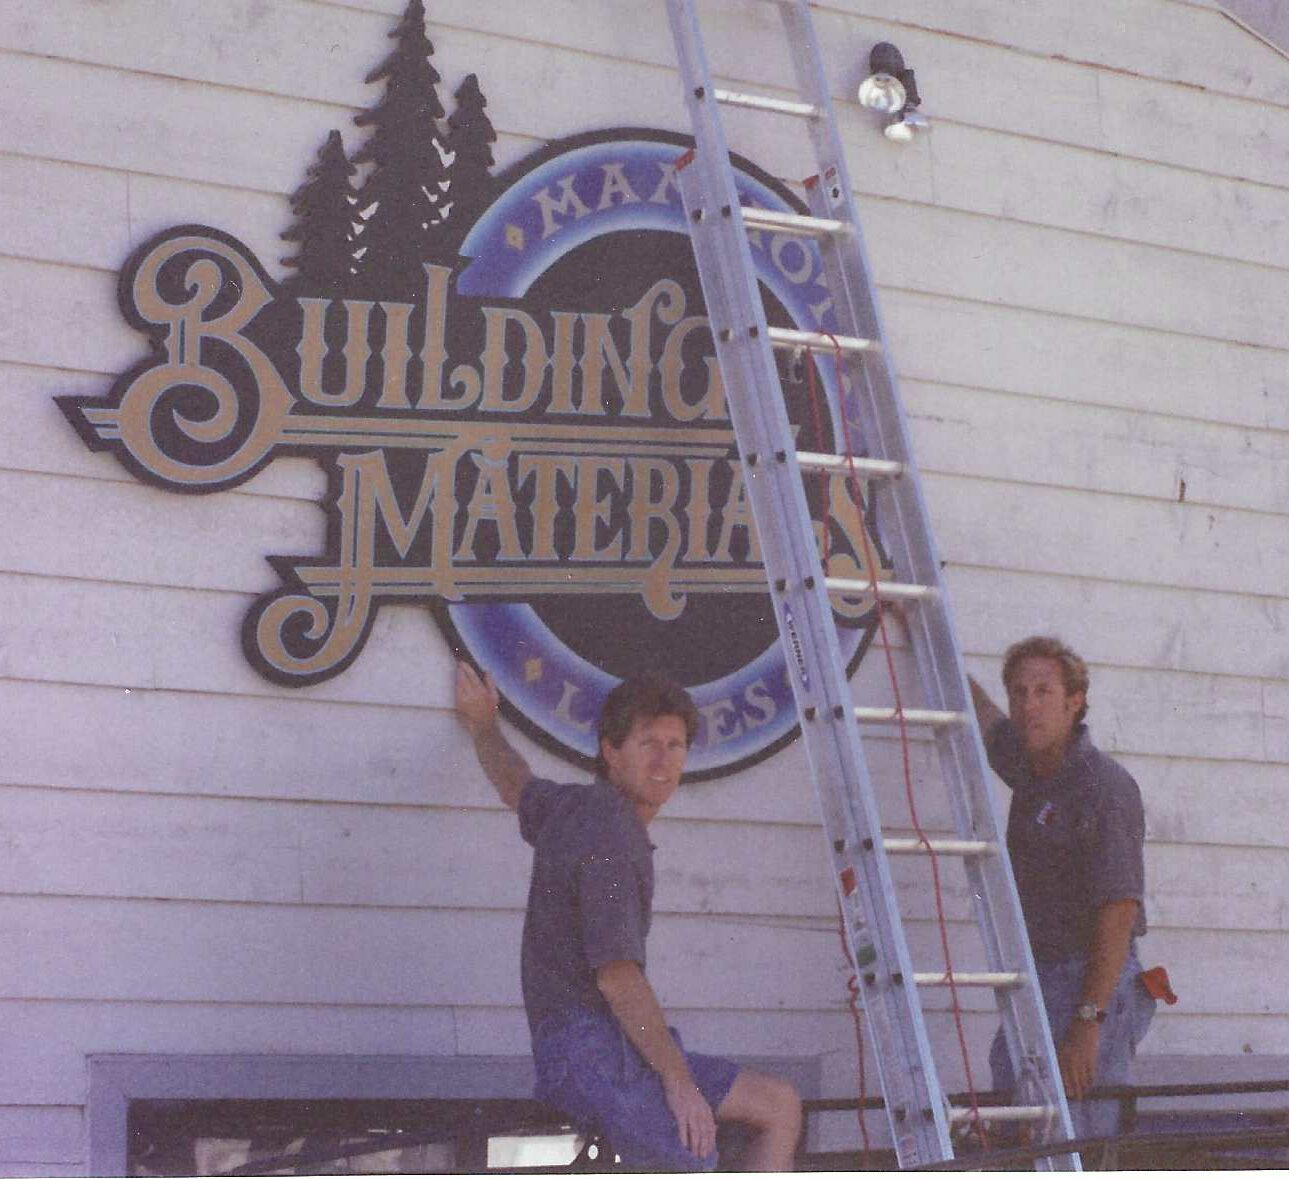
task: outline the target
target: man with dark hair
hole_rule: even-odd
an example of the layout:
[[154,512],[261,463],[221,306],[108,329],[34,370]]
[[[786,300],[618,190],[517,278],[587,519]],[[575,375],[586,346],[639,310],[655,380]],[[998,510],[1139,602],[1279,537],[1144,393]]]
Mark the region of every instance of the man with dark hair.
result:
[[[1130,1062],[1154,1012],[1155,1001],[1141,984],[1135,939],[1144,934],[1144,815],[1138,786],[1124,768],[1093,746],[1084,723],[1090,677],[1085,662],[1057,638],[1034,636],[1010,646],[1004,658],[1003,680],[1009,700],[1006,717],[974,679],[970,680],[974,703],[991,765],[1013,792],[1007,830],[1007,844],[1061,1070],[1077,1136],[1111,1135],[1117,1130],[1117,1103],[1081,1100],[1092,1085],[1128,1084]],[[990,1055],[996,1088],[1011,1090],[1016,1076],[1000,1030]]]
[[461,662],[456,677],[456,713],[471,735],[480,764],[505,804],[518,811],[521,834],[535,849],[522,949],[522,983],[537,1073],[537,1096],[566,1113],[577,1125],[602,1131],[628,1166],[696,1170],[715,1167],[716,1120],[744,1123],[754,1135],[743,1164],[752,1170],[790,1170],[801,1128],[801,1104],[791,1084],[718,1057],[686,1052],[666,1019],[645,974],[645,943],[651,919],[654,878],[647,827],[677,788],[698,723],[696,708],[685,690],[662,676],[646,675],[621,683],[608,696],[600,720],[596,783],[560,784],[535,777],[524,758],[508,743],[498,723],[498,695],[492,680]]

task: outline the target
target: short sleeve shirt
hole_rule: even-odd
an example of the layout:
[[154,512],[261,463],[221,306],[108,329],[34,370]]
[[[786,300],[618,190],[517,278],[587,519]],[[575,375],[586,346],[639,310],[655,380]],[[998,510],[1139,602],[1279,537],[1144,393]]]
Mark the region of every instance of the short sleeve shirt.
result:
[[1064,760],[1051,779],[1037,779],[1030,771],[1017,732],[1009,720],[999,721],[986,738],[990,764],[1013,792],[1007,830],[1007,843],[1031,944],[1036,958],[1053,961],[1085,954],[1090,949],[1097,910],[1110,901],[1132,899],[1140,902],[1134,936],[1146,933],[1144,905],[1144,814],[1138,785],[1123,767],[1094,747],[1083,724],[1078,725]]
[[652,848],[644,825],[621,793],[609,783],[564,784],[534,778],[522,789],[518,808],[522,836],[535,850],[521,954],[523,995],[532,1031],[545,1019],[578,1008],[607,1012],[607,1005],[596,985],[595,970],[611,961],[628,960],[646,966],[645,946],[651,919],[654,882]]

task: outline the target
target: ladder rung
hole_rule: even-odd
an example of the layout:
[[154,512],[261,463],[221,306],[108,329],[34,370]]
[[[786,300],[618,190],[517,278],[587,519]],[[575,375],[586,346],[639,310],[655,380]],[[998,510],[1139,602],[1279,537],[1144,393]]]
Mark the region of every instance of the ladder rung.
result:
[[[953,982],[959,986],[998,988],[1020,986],[1024,978],[1019,972],[984,972],[954,971]],[[926,987],[949,986],[949,976],[944,972],[917,972],[914,976],[917,985]]]
[[968,856],[994,854],[998,846],[990,841],[976,840],[930,839],[925,843],[919,839],[909,838],[888,838],[883,840],[884,849],[889,854],[903,854],[908,855],[927,854],[927,843],[935,854]]
[[819,118],[822,114],[821,108],[813,104],[758,95],[725,90],[717,88],[712,91],[716,101],[729,105],[807,118]]
[[[980,1106],[978,1112],[982,1121],[1042,1121],[1056,1116],[1056,1108],[1048,1106]],[[975,1119],[977,1111],[967,1107],[951,1107],[949,1111],[949,1121],[953,1123],[969,1122]]]
[[[903,709],[902,714],[905,723],[938,727],[945,727],[965,724],[967,720],[965,712],[917,709]],[[857,719],[863,723],[897,723],[902,712],[892,707],[856,707],[854,711]]]
[[822,218],[743,205],[742,214],[745,226],[756,229],[769,229],[802,236],[821,236],[841,234],[849,229],[847,223],[839,219]]
[[[761,529],[773,594],[795,591],[778,615],[779,638],[801,672],[802,730],[830,844],[840,861],[837,879],[851,926],[848,947],[865,988],[866,1024],[880,1069],[893,1146],[902,1169],[955,1158],[954,1124],[1015,1123],[1064,1140],[1073,1137],[1039,989],[1024,945],[1025,927],[1003,840],[988,800],[971,702],[963,693],[962,658],[948,607],[897,382],[876,308],[879,294],[864,251],[861,224],[810,11],[831,6],[811,0],[777,0],[796,83],[723,77],[725,90],[710,75],[696,0],[666,0],[691,125],[698,168],[678,162],[676,170],[746,481]],[[941,1084],[924,1002],[959,984],[975,988],[970,997],[1000,1010],[1009,1045],[1021,1051],[1034,1078],[1009,1104],[965,1109],[977,1099],[949,1095]],[[966,958],[983,968],[956,972],[947,963],[938,973],[915,971],[886,853],[962,857],[974,903],[970,907],[987,956]],[[898,839],[886,839],[878,823],[878,795],[864,768],[860,739],[898,737],[906,727],[924,741],[937,740],[956,823],[937,824],[937,840],[911,838],[910,824],[892,828]],[[843,491],[829,480],[854,473],[882,492],[894,478],[889,570],[834,566],[832,579],[819,570],[814,519],[800,493],[819,474],[817,492]],[[801,119],[815,175],[804,183],[805,206],[750,207],[722,126],[726,106]],[[909,610],[919,640],[910,648],[925,686],[901,707],[902,694],[845,687],[850,670],[837,648],[832,606],[873,601]],[[768,321],[758,294],[756,254],[774,241],[794,241],[823,263],[816,322]],[[796,439],[776,400],[829,359],[863,436],[856,445]],[[798,480],[789,456],[801,446],[872,453],[874,458],[797,453]],[[822,663],[818,679],[847,689],[840,697],[823,683],[812,691],[804,673]],[[1077,1154],[1051,1160],[1055,1168],[1078,1168]],[[836,337],[817,318],[831,305]],[[894,603],[931,598],[918,609]],[[860,888],[860,868],[876,870]],[[843,724],[804,723],[820,716]],[[875,864],[861,859],[880,847]]]
[[[876,585],[879,596],[886,600],[924,600],[936,595],[936,588],[928,586],[884,581],[879,580]],[[866,579],[826,577],[824,582],[828,590],[832,592],[851,594],[861,594],[871,592],[874,584]]]
[[904,464],[899,461],[809,452],[797,452],[797,458],[800,468],[806,471],[846,475],[853,474],[869,478],[899,478],[905,470]]
[[847,352],[859,352],[876,351],[880,349],[880,344],[875,340],[857,337],[833,335],[826,333],[776,327],[770,327],[768,333],[773,346],[781,348],[809,347],[830,353],[838,351]]

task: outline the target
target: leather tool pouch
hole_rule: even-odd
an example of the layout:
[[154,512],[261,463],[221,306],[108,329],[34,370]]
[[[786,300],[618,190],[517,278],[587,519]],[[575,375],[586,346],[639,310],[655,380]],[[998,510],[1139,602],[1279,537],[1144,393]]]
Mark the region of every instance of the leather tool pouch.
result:
[[1178,997],[1172,990],[1166,968],[1162,966],[1158,966],[1142,971],[1138,976],[1143,986],[1150,995],[1157,1000],[1161,1000],[1169,1006],[1178,1003]]

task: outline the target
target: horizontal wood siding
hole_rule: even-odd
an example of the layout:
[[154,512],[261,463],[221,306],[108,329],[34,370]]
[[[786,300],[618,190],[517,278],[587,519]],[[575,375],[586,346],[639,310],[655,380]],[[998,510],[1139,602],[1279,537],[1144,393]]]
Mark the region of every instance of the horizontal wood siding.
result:
[[[352,152],[365,136],[351,120],[379,94],[365,79],[404,0],[12,1],[0,26],[0,207],[0,1071],[0,1175],[85,1172],[86,1055],[100,1053],[526,1054],[516,963],[529,857],[451,715],[451,656],[424,609],[383,609],[363,655],[345,675],[303,692],[274,688],[246,665],[237,634],[254,597],[277,584],[266,554],[315,552],[323,545],[322,476],[311,462],[282,459],[238,490],[211,497],[169,495],[140,485],[110,457],[85,450],[52,397],[99,392],[143,350],[115,309],[116,269],[148,235],[187,221],[230,231],[277,273],[292,192],[332,127]],[[1204,1],[831,0],[815,8],[919,460],[969,665],[997,693],[1002,650],[1022,633],[1059,631],[1092,663],[1092,732],[1140,781],[1148,812],[1147,963],[1166,962],[1183,1002],[1160,1012],[1144,1051],[1164,1057],[1269,1058],[1289,1054],[1289,849],[1289,332],[1289,61]],[[658,910],[650,973],[694,1048],[819,1058],[827,1093],[854,1093],[857,1063],[825,856],[804,756],[794,747],[732,778],[686,788],[658,824]],[[465,73],[478,72],[497,131],[499,169],[551,138],[609,126],[685,127],[664,14],[634,0],[427,0],[445,104]],[[874,41],[895,40],[916,72],[933,133],[902,149],[852,99]],[[729,82],[783,88],[787,61],[756,47],[776,40],[773,6],[712,0],[717,69]],[[798,128],[733,117],[731,145],[791,183],[808,173]],[[931,890],[921,866],[898,862],[895,874],[918,963],[940,964]],[[899,742],[876,738],[870,759],[888,821],[907,830]],[[910,757],[927,825],[946,825],[931,747],[916,739]],[[949,871],[944,892],[958,966],[971,964],[966,883]],[[963,1018],[979,1081],[994,1019],[973,995]],[[890,695],[875,654],[855,679],[857,700]],[[931,1002],[931,1035],[950,1050],[957,1034],[942,996]],[[853,1143],[854,1119],[833,1118],[819,1143]],[[568,772],[552,755],[515,739],[541,773]],[[966,1082],[951,1049],[944,1080]]]

